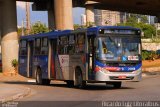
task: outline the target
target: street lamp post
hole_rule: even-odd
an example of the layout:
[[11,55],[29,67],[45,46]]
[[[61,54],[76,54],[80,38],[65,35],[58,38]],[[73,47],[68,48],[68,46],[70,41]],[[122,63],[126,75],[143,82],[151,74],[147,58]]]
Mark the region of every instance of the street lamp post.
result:
[[24,23],[27,23],[27,21],[24,21],[24,18],[22,21],[22,36],[26,35],[25,34],[24,27]]

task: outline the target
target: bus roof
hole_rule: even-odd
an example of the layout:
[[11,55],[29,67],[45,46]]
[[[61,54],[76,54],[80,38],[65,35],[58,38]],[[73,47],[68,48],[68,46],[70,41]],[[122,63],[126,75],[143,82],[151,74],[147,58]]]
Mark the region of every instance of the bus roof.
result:
[[129,26],[95,26],[97,27],[92,27],[87,29],[88,31],[93,30],[107,29],[127,29],[136,30],[140,30],[140,29]]
[[108,29],[112,30],[110,29],[123,30],[140,30],[140,29],[128,26],[99,26],[95,27],[92,27],[87,29],[87,31],[88,35],[97,34],[99,33],[99,30],[104,29]]
[[25,36],[21,36],[21,39],[34,40],[35,38],[44,37],[53,38],[57,38],[58,36],[72,33],[85,32],[87,32],[88,35],[98,34],[99,30],[102,29],[119,29],[134,30],[139,30],[141,29],[131,27],[129,26],[95,26],[97,27],[92,27],[85,29],[84,28],[75,30],[68,30],[56,31],[52,31],[47,33],[43,33],[31,35]]
[[21,36],[21,39],[34,40],[32,39],[43,37],[53,38],[57,38],[57,36],[69,33],[73,30],[64,30],[62,31],[52,31],[50,32],[37,34],[25,36]]

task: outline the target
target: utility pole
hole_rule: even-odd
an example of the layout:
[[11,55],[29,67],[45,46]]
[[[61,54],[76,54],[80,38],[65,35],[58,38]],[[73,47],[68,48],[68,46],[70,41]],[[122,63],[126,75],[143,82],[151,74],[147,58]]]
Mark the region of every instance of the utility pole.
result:
[[26,30],[28,35],[30,32],[31,27],[30,24],[30,3],[28,2],[26,2]]
[[24,18],[22,21],[22,36],[24,36]]

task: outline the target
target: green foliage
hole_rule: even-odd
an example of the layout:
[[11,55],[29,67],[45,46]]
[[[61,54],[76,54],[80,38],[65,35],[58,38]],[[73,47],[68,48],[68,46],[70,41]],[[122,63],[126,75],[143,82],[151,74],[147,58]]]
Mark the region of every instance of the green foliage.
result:
[[160,30],[157,30],[157,35],[160,36]]
[[22,28],[18,28],[18,36],[21,36],[22,34]]
[[95,23],[93,22],[87,22],[87,27],[91,27],[95,25]]
[[12,67],[16,68],[18,66],[18,62],[17,59],[14,59],[11,61]]
[[141,23],[147,23],[148,21],[148,20],[147,16],[138,14],[130,14],[130,16],[127,20],[128,23],[137,23],[138,22],[138,18],[139,19]]
[[[22,36],[22,28],[18,28],[18,36]],[[26,29],[27,28],[23,28],[24,30],[24,35],[26,35],[27,34]]]
[[76,24],[74,24],[74,28],[75,30],[81,28],[87,28],[87,26]]
[[[155,36],[156,34],[156,28],[153,26],[145,23],[148,21],[146,16],[136,15],[132,14],[134,15],[132,15],[128,18],[126,23],[121,23],[117,25],[122,26],[129,26],[139,28],[144,32],[144,38],[151,38]],[[138,24],[138,18],[142,19],[141,20],[140,24],[139,22]]]
[[156,35],[156,30],[154,26],[148,24],[142,23],[137,23],[135,27],[137,27],[141,29],[144,33],[144,37],[147,38],[151,38]]
[[132,25],[133,25],[133,24],[138,22],[138,18],[134,15],[131,15],[127,20],[127,24]]
[[160,58],[160,55],[158,54],[154,51],[142,51],[142,60],[154,60]]
[[86,25],[84,25],[74,24],[74,28],[75,30],[81,28],[93,27],[95,24],[94,22],[87,22]]
[[147,16],[141,15],[140,16],[141,22],[143,23],[147,23],[148,21],[148,20]]
[[39,22],[34,23],[32,27],[31,28],[31,33],[29,34],[35,34],[42,33],[49,32],[49,31],[48,27],[44,24],[42,24],[42,23],[38,21]]

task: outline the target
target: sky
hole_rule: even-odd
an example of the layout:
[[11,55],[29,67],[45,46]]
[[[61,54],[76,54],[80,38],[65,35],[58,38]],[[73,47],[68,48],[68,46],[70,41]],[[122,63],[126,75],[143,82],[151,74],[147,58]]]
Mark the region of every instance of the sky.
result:
[[[47,11],[32,11],[31,9],[31,23],[33,23],[37,21],[41,21],[41,22],[46,24],[47,26],[48,24],[48,20],[47,22],[48,18]],[[17,16],[18,26],[21,26],[22,24],[22,20],[25,20],[26,16],[25,9],[25,2],[17,2]],[[73,16],[74,22],[75,24],[79,24],[81,23],[81,19],[80,17],[82,13],[83,15],[85,11],[84,8],[74,8],[73,11]]]

